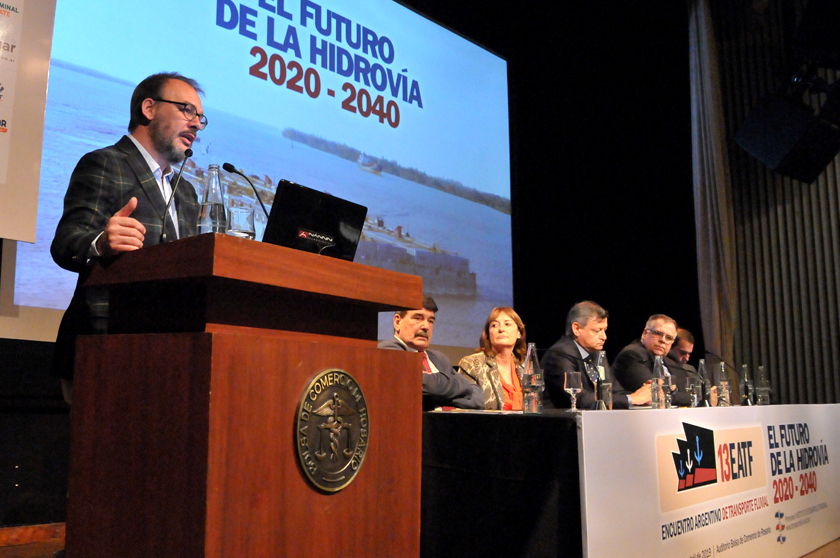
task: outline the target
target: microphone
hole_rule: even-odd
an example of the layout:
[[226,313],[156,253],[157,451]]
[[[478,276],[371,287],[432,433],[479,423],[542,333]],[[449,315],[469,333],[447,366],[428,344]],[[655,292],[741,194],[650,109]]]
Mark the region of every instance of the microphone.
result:
[[670,370],[679,370],[696,377],[701,377],[698,372],[682,366],[677,362],[673,361],[673,359],[669,359],[674,363],[672,364],[664,364]]
[[165,207],[162,224],[162,230],[161,243],[167,243],[167,236],[165,228],[166,218],[169,213],[169,209],[174,199],[176,191],[188,159],[192,156],[193,153],[191,149],[186,149],[184,152],[185,158],[180,168],[170,196]]
[[256,197],[260,204],[263,210],[267,219],[270,216],[264,205],[259,195],[257,190],[253,184],[247,176],[239,171],[231,164],[227,162],[223,164],[223,168],[225,171],[239,175],[246,179],[249,184],[254,192]]
[[[684,367],[680,361],[671,357],[669,352],[668,354],[662,356],[663,366],[669,370],[678,370],[698,377],[702,376],[697,372]],[[631,359],[638,364],[644,364],[646,365],[651,362],[650,359],[644,357],[640,358],[633,354],[629,354]]]
[[[710,351],[706,350],[706,354],[711,356],[719,360],[719,361],[735,371],[736,376],[742,380],[746,383],[747,378],[742,374],[738,371],[738,368],[725,361],[722,357]],[[720,380],[720,378],[717,379]]]
[[718,355],[708,350],[705,350],[705,353],[717,359],[721,362],[732,368],[736,368],[735,367]]

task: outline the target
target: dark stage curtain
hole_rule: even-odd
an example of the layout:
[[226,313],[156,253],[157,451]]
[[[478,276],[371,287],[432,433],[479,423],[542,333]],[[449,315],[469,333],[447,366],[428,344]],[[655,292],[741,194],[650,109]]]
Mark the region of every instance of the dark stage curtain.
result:
[[[767,94],[774,93],[791,77],[792,40],[807,3],[802,0],[770,0],[759,2],[743,0],[709,0],[716,38],[735,225],[733,245],[737,270],[737,314],[734,321],[734,364],[765,365],[770,372],[774,403],[835,403],[840,401],[840,373],[837,362],[840,349],[840,215],[837,202],[840,197],[840,161],[836,158],[812,185],[778,175],[738,146],[733,138],[752,108]],[[824,103],[826,95],[806,93],[802,101],[816,110]],[[822,68],[819,74],[830,84],[838,79],[837,71]],[[700,268],[709,264],[701,259]]]
[[[721,96],[720,74],[717,62],[717,52],[708,0],[691,0],[689,23],[691,90],[693,175],[698,265],[698,281],[702,323],[706,351],[732,363],[737,309],[737,280],[735,257],[735,230],[733,204]],[[714,367],[707,357],[708,370],[716,377]]]

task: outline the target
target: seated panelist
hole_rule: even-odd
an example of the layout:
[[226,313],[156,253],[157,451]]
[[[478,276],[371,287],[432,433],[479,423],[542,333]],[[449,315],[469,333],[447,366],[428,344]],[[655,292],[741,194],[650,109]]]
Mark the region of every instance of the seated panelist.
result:
[[423,400],[423,410],[431,410],[443,406],[470,409],[482,409],[484,402],[483,395],[479,387],[455,372],[448,357],[444,353],[429,349],[438,307],[431,297],[423,296],[423,308],[398,312],[394,316],[394,337],[379,343],[378,348],[423,353],[423,374],[422,378]]
[[[686,381],[699,379],[699,374],[695,367],[689,364],[688,362],[694,349],[695,341],[693,334],[689,330],[682,328],[677,328],[677,337],[668,356],[674,362],[680,363],[682,370],[686,372],[688,377]],[[711,406],[717,406],[717,387],[712,385],[709,394]]]
[[672,346],[669,356],[672,360],[677,361],[687,366],[696,342],[691,332],[683,328],[677,328],[677,337]]
[[[577,398],[577,404],[580,409],[594,409],[596,404],[595,383],[597,376],[595,360],[598,352],[603,350],[607,338],[608,312],[602,307],[593,301],[580,301],[569,310],[566,321],[566,333],[546,351],[541,360],[541,365],[545,379],[548,398],[553,408],[571,408],[571,398],[564,390],[565,372],[581,372],[581,382],[582,390]],[[613,409],[627,409],[631,405],[644,405],[650,403],[651,397],[649,386],[643,386],[631,393],[626,391],[614,378],[607,361],[604,381],[612,383]]]
[[675,320],[663,314],[655,314],[648,319],[640,339],[633,342],[624,348],[615,359],[613,370],[615,376],[625,388],[632,390],[637,389],[652,379],[655,356],[662,356],[665,374],[673,377],[672,386],[672,403],[677,406],[689,406],[692,400],[686,389],[686,379],[689,372],[680,362],[672,360],[668,355],[677,335],[677,324]]
[[476,353],[462,358],[458,366],[460,372],[483,389],[486,410],[522,410],[523,402],[523,393],[521,385],[521,378],[524,371],[524,360],[526,352],[525,326],[518,314],[510,307],[496,307],[490,313],[480,339],[480,347]]

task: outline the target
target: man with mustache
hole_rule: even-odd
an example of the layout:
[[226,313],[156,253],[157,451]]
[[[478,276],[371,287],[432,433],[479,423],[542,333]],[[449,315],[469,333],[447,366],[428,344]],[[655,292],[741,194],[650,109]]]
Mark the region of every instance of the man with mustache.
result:
[[379,343],[378,348],[385,349],[420,352],[424,354],[423,363],[423,410],[430,410],[443,406],[449,406],[468,409],[482,409],[484,405],[484,395],[480,387],[454,372],[450,360],[444,353],[428,349],[432,337],[436,314],[438,308],[434,300],[428,296],[423,296],[423,308],[415,310],[397,312],[394,317],[394,337]]
[[73,171],[64,201],[64,212],[58,224],[51,248],[53,259],[61,267],[79,274],[75,293],[60,325],[52,365],[52,374],[61,379],[66,401],[72,402],[72,384],[76,335],[104,333],[107,325],[109,295],[100,289],[83,289],[84,285],[97,258],[114,256],[161,242],[164,227],[169,240],[195,235],[199,207],[195,190],[187,180],[181,179],[168,214],[164,210],[173,190],[174,170],[172,165],[183,161],[198,132],[207,126],[199,95],[204,93],[194,80],[173,72],[155,74],[144,79],[134,90],[130,104],[129,135],[123,137],[114,145],[85,154]]

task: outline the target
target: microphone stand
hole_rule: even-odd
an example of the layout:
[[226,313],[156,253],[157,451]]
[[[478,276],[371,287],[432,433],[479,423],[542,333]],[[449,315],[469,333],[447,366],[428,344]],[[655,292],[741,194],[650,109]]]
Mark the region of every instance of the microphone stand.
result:
[[223,163],[223,169],[228,172],[236,174],[242,176],[249,184],[254,192],[256,197],[262,208],[267,219],[270,216],[264,204],[261,199],[257,190],[253,184],[247,176],[235,168],[232,164],[228,163]]
[[192,155],[193,153],[191,149],[187,149],[184,153],[185,157],[178,174],[170,196],[165,207],[162,223],[162,230],[161,243],[166,243],[168,239],[165,229],[166,219],[171,205],[174,199],[176,191],[179,185],[181,177],[185,168],[187,161]]

